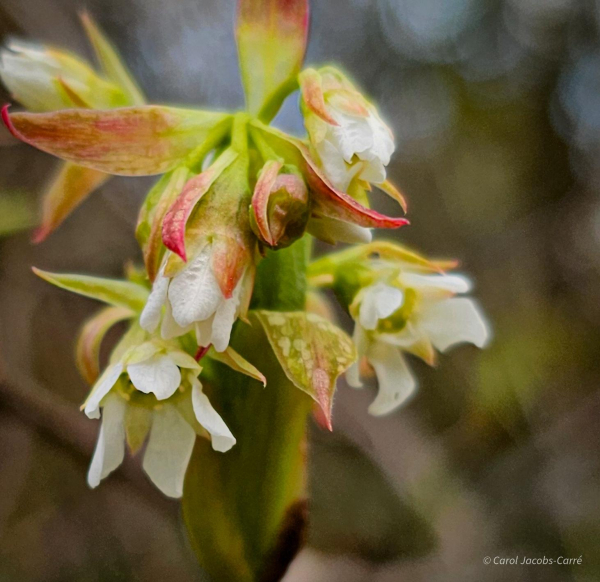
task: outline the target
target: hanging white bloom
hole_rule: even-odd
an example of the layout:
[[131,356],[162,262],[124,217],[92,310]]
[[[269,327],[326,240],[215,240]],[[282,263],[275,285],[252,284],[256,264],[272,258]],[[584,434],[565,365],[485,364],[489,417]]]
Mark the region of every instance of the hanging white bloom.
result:
[[346,192],[355,177],[370,183],[381,184],[386,180],[386,168],[395,149],[392,132],[380,118],[375,107],[360,94],[342,73],[330,67],[319,70],[307,69],[301,73],[300,78],[303,99],[302,107],[311,145],[327,177],[337,189]]
[[[471,299],[454,295],[468,292],[471,286],[469,280],[458,275],[426,274],[405,271],[388,283],[378,282],[360,291],[351,307],[351,311],[356,321],[354,339],[360,359],[365,358],[373,368],[378,380],[379,388],[377,396],[369,408],[370,414],[379,415],[389,413],[407,400],[415,391],[417,383],[407,364],[403,353],[407,352],[420,357],[430,364],[435,363],[435,350],[443,352],[454,345],[465,342],[484,348],[489,336],[489,330],[484,318],[475,302]],[[347,373],[348,384],[355,387],[361,387],[358,362]]]
[[[166,260],[163,264],[141,316],[140,323],[145,330],[152,332],[157,328],[162,316],[161,334],[164,339],[169,339],[195,330],[198,344],[203,347],[212,344],[218,352],[224,351],[228,346],[232,328],[242,308],[242,299],[246,293],[245,286],[252,283],[243,274],[229,298],[224,296],[215,273],[212,258],[212,244],[207,244],[198,255],[185,266],[183,270],[171,278],[164,275]],[[166,309],[162,315],[163,304]]]
[[235,439],[204,393],[198,375],[201,369],[195,359],[179,349],[169,349],[159,343],[150,341],[126,351],[119,361],[110,365],[98,380],[84,406],[85,413],[91,418],[99,418],[102,409],[102,422],[95,451],[88,474],[88,484],[93,487],[120,465],[124,457],[126,439],[133,453],[149,438],[143,460],[143,469],[158,488],[168,497],[181,497],[184,478],[197,434],[210,436],[214,450],[225,453],[236,443]]
[[66,52],[31,43],[11,41],[0,52],[0,77],[15,99],[33,111],[50,111],[82,105],[101,109],[129,105],[127,97],[118,86],[101,77],[85,62]]

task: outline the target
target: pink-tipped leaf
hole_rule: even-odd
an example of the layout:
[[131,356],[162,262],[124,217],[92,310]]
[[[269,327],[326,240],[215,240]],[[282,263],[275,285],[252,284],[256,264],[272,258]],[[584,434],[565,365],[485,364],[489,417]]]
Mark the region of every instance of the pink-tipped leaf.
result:
[[272,188],[283,165],[282,161],[274,160],[269,160],[263,167],[256,183],[252,200],[252,206],[256,223],[262,237],[269,245],[274,246],[274,241],[269,227],[268,206],[269,200]]
[[111,174],[132,176],[161,174],[179,165],[208,135],[216,125],[228,120],[229,114],[156,106],[148,106],[101,110],[73,109],[47,113],[9,113],[7,105],[2,110],[2,119],[13,135],[34,147],[68,161]]
[[296,77],[300,70],[306,49],[309,18],[308,0],[240,0],[238,6],[238,17],[236,33],[241,74],[249,112],[269,120],[276,112],[287,95],[296,87]]
[[224,152],[207,170],[189,180],[166,214],[162,226],[162,236],[164,245],[179,256],[185,261],[187,260],[185,245],[185,229],[187,221],[197,203],[221,174],[236,158],[238,154],[233,149],[229,149]]

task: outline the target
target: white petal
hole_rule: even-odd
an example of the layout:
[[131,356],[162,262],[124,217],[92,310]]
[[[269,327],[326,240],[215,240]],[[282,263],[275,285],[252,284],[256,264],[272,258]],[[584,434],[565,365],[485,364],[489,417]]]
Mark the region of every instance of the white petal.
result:
[[206,347],[212,343],[212,328],[214,317],[214,315],[204,321],[196,322],[195,326],[196,338],[198,346]]
[[154,393],[158,400],[162,400],[168,398],[177,390],[181,383],[181,374],[179,369],[169,356],[164,354],[160,354],[154,356],[147,360],[127,367],[127,372],[131,381],[136,389],[144,393]]
[[182,496],[185,473],[193,450],[196,434],[190,425],[172,405],[165,405],[164,407],[154,412],[152,426],[143,462],[143,469],[158,488],[169,497],[178,498]]
[[382,162],[378,159],[374,159],[374,160],[362,162],[362,170],[360,174],[361,179],[371,183],[379,184],[385,181],[386,177],[386,171]]
[[357,353],[357,359],[346,372],[345,375],[347,383],[352,387],[356,388],[360,388],[363,386],[360,378],[360,363],[367,351],[368,347],[368,337],[365,331],[359,323],[356,323],[353,334],[353,340]]
[[353,164],[354,165],[347,164],[337,146],[330,141],[326,139],[316,144],[317,153],[321,163],[322,169],[333,186],[342,192],[346,192],[350,183],[355,175],[363,168],[359,165]]
[[404,358],[399,349],[383,342],[376,342],[369,349],[368,358],[376,373],[379,387],[377,396],[368,409],[370,414],[377,415],[387,414],[405,402],[414,392],[416,388],[416,381],[409,369]]
[[470,280],[464,276],[456,275],[424,275],[408,272],[400,274],[400,279],[403,285],[417,290],[423,293],[442,291],[446,291],[453,294],[468,293],[471,289],[472,285]]
[[359,317],[360,324],[367,330],[374,330],[377,326],[380,319],[385,319],[394,313],[404,303],[404,293],[398,288],[382,283],[378,283],[366,289],[360,308]]
[[228,346],[233,325],[237,318],[237,314],[243,277],[240,281],[233,292],[232,297],[224,301],[218,308],[214,316],[212,327],[212,342],[213,346],[217,352],[223,352]]
[[193,324],[182,328],[174,319],[172,313],[171,307],[169,301],[167,304],[161,326],[161,337],[166,340],[172,339],[186,334],[193,328]]
[[166,277],[162,276],[163,268],[157,277],[152,287],[152,290],[147,300],[140,317],[140,324],[142,328],[151,333],[155,331],[160,320],[161,313],[161,309],[166,300],[170,279]]
[[367,228],[351,223],[331,218],[321,217],[311,217],[308,223],[307,229],[313,236],[319,239],[332,244],[339,242],[351,244],[359,244],[371,242],[372,238],[371,230]]
[[371,149],[368,151],[369,157],[363,157],[363,155],[359,155],[362,159],[379,160],[384,167],[388,165],[395,148],[393,138],[390,130],[377,114],[372,113],[367,120],[372,134],[373,142]]
[[351,116],[336,112],[334,116],[339,125],[337,126],[329,126],[328,137],[340,151],[345,161],[350,163],[354,155],[363,152],[371,150],[373,146],[373,132],[368,118]]
[[59,92],[53,84],[53,79],[61,73],[60,69],[56,63],[40,61],[22,53],[15,53],[3,50],[0,65],[0,78],[13,96],[28,109],[35,111],[49,111],[66,107],[66,100],[62,98]]
[[168,292],[168,296],[171,304],[174,319],[180,326],[185,327],[197,321],[201,321],[211,316],[224,299],[211,267],[211,245],[207,245],[199,254],[182,272],[172,279]]
[[423,310],[419,322],[420,329],[429,336],[434,346],[442,352],[453,345],[464,342],[471,343],[480,348],[484,347],[489,337],[489,330],[484,317],[473,300],[466,298],[452,298],[433,303]]
[[120,362],[108,367],[100,377],[92,389],[92,390],[85,403],[84,412],[89,418],[96,419],[100,417],[99,410],[99,405],[102,400],[115,384],[123,371],[123,366]]
[[181,351],[170,351],[168,354],[171,360],[180,368],[184,368],[194,370],[199,373],[201,368],[196,360],[192,356],[185,352]]
[[229,450],[236,444],[236,440],[227,426],[220,416],[212,406],[208,398],[202,391],[201,383],[195,378],[192,390],[192,402],[195,415],[198,421],[211,435],[212,446],[214,450],[221,452],[225,452]]
[[403,348],[408,348],[423,339],[423,332],[420,328],[409,321],[401,331],[394,333],[382,333],[378,335],[379,340]]
[[126,402],[119,396],[111,395],[107,400],[103,408],[102,421],[94,454],[88,473],[88,483],[90,487],[95,488],[107,476],[122,463],[125,447],[125,439],[124,418],[126,410]]

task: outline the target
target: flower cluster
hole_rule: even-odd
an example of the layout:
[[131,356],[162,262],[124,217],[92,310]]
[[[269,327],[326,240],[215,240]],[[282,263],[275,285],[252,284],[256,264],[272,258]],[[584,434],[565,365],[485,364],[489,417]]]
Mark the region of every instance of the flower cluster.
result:
[[[387,244],[376,260],[371,255],[383,247],[361,246],[313,263],[309,275],[316,286],[331,285],[356,321],[354,348],[344,332],[318,315],[302,312],[270,313],[251,308],[260,261],[311,236],[328,243],[370,243],[372,228],[394,229],[407,224],[406,218],[386,216],[369,208],[369,194],[375,187],[395,199],[405,212],[404,198],[385,176],[394,148],[392,133],[375,108],[343,73],[332,67],[300,69],[306,41],[306,1],[267,3],[277,13],[264,16],[253,3],[242,0],[237,40],[249,111],[235,113],[148,105],[117,52],[87,15],[83,20],[100,65],[99,72],[72,55],[50,48],[11,43],[1,54],[0,76],[14,98],[31,111],[1,114],[13,136],[65,161],[45,198],[42,225],[35,238],[42,241],[89,194],[111,175],[159,175],[140,210],[136,233],[144,257],[145,277],[120,282],[80,276],[37,273],[52,283],[112,305],[84,327],[78,349],[79,368],[94,386],[83,407],[88,417],[103,419],[89,474],[89,485],[95,486],[122,462],[126,443],[134,454],[147,441],[142,467],[164,494],[179,497],[196,437],[210,438],[214,451],[226,452],[237,442],[224,420],[211,404],[199,376],[216,361],[264,383],[264,375],[229,346],[234,326],[255,316],[289,380],[319,403],[330,426],[331,402],[337,376],[349,368],[356,354],[376,370],[381,390],[370,410],[376,414],[387,412],[409,397],[415,385],[401,352],[416,354],[432,364],[436,348],[442,351],[461,340],[483,346],[487,336],[486,326],[472,300],[452,297],[469,289],[467,279],[444,274],[442,267]],[[284,98],[297,87],[308,138],[299,140],[269,125]],[[98,347],[109,326],[126,319],[130,328],[116,347],[104,372],[98,375]],[[208,375],[208,395],[223,388],[217,375]],[[346,373],[351,385],[360,385],[359,364]],[[283,57],[278,67],[272,67],[273,47]]]
[[353,387],[362,388],[361,374],[375,370],[380,391],[368,410],[376,416],[388,413],[404,403],[415,391],[417,383],[406,362],[404,354],[413,354],[432,366],[436,361],[436,350],[443,352],[454,345],[467,342],[481,348],[488,342],[489,328],[474,299],[456,296],[470,292],[471,284],[466,277],[445,272],[455,267],[453,263],[430,261],[398,246],[386,243],[373,243],[356,250],[344,251],[313,263],[312,274],[316,286],[332,287],[355,322],[353,340],[357,349],[358,359],[346,373],[347,382]]

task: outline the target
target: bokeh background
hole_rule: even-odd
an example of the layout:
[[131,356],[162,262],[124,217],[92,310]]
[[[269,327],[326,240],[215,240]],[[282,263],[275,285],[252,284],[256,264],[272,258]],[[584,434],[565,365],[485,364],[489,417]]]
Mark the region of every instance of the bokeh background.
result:
[[[404,409],[379,420],[366,415],[374,390],[354,391],[341,382],[335,405],[333,436],[312,430],[311,453],[313,520],[309,544],[292,566],[285,582],[499,581],[588,582],[600,580],[600,373],[600,1],[594,0],[313,0],[308,63],[336,62],[344,66],[378,103],[396,135],[398,149],[388,173],[409,198],[411,226],[393,236],[435,257],[458,257],[476,282],[476,294],[492,322],[495,340],[485,352],[463,346],[442,357],[436,371],[411,361],[422,385],[418,394]],[[116,178],[90,198],[42,245],[32,246],[26,228],[35,222],[38,197],[57,162],[17,141],[0,132],[0,578],[1,582],[203,581],[187,544],[177,503],[165,500],[147,482],[134,458],[95,491],[89,491],[84,481],[98,426],[77,411],[87,389],[75,370],[72,353],[78,328],[98,305],[52,288],[33,277],[30,267],[118,276],[129,259],[140,260],[133,233],[138,205],[152,180]],[[243,101],[232,28],[235,1],[231,0],[0,0],[0,35],[42,40],[91,57],[76,12],[85,6],[113,38],[151,101],[225,108],[240,107]],[[582,565],[483,565],[483,557],[582,558]],[[277,121],[282,127],[301,132],[296,97],[289,99]],[[378,199],[378,206],[394,213],[394,206]]]

